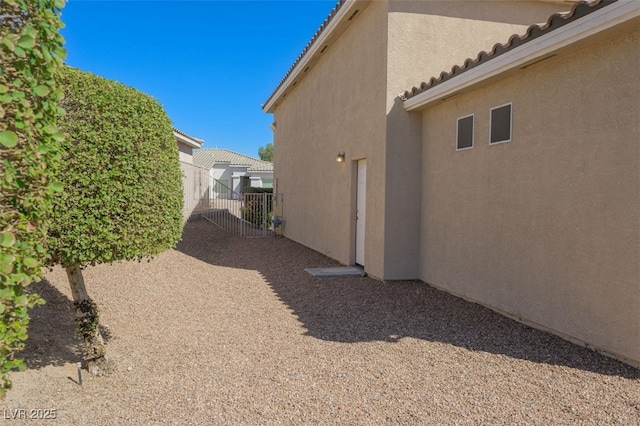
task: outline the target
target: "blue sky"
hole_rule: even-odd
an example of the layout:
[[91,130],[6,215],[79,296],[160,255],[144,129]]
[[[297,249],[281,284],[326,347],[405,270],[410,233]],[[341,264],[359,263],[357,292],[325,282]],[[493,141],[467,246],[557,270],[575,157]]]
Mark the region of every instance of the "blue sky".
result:
[[337,0],[264,0],[154,1],[148,0],[124,1],[70,0],[62,11],[68,65],[132,86],[156,98],[163,106],[176,127],[188,134],[205,140],[205,147],[224,148],[256,157],[259,147],[273,141],[272,131],[268,128],[274,117],[263,112],[261,107],[335,5]]

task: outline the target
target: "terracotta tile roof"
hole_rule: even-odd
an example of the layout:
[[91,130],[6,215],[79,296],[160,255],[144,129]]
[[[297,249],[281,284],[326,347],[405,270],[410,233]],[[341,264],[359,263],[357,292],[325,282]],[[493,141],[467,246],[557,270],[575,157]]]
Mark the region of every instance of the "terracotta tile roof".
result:
[[276,93],[282,86],[293,71],[310,49],[326,28],[346,1],[347,0],[339,0],[332,10],[328,16],[323,22],[311,39],[300,54],[296,59],[285,75],[278,84],[269,97],[264,103],[263,105],[267,105]]
[[206,148],[193,151],[193,164],[209,169],[218,164],[221,165],[235,165],[246,166],[248,171],[257,172],[273,172],[273,163],[257,159],[225,149],[211,148]]
[[531,25],[522,36],[515,34],[511,36],[506,44],[496,43],[490,52],[481,51],[475,59],[467,58],[462,65],[456,65],[448,72],[443,72],[437,77],[433,77],[427,82],[422,82],[419,87],[415,87],[401,95],[403,100],[409,99],[459,75],[479,65],[489,61],[505,53],[576,20],[581,18],[602,8],[616,2],[618,0],[596,0],[592,1],[583,1],[574,4],[570,11],[565,13],[556,13],[550,16],[545,25]]

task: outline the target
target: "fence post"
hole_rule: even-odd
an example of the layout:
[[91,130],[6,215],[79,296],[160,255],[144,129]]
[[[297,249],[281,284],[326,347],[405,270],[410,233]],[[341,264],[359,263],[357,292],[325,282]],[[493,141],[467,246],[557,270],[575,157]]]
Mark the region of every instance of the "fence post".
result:
[[262,225],[263,229],[263,236],[266,237],[268,233],[269,229],[269,207],[268,198],[269,194],[265,192],[261,195],[263,195],[263,221]]

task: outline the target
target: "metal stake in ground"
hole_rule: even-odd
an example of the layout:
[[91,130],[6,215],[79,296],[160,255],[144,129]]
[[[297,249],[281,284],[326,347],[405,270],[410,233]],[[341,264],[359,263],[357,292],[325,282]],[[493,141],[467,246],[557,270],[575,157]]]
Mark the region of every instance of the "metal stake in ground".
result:
[[82,385],[82,374],[81,372],[82,368],[82,364],[83,363],[79,362],[75,365],[77,365],[78,381],[79,385],[83,386]]

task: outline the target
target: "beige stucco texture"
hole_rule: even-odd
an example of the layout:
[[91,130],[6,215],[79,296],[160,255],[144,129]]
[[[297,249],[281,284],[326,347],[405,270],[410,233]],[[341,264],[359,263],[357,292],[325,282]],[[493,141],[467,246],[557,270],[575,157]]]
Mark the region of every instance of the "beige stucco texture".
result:
[[399,93],[462,62],[467,58],[474,57],[482,50],[489,51],[498,40],[507,40],[511,35],[524,33],[527,27],[533,23],[544,22],[553,13],[567,6],[551,3],[522,1],[518,2],[474,1],[457,2],[446,1],[389,1],[388,6],[388,35],[387,54],[386,99],[385,210],[385,220],[384,271],[382,277],[386,279],[410,279],[418,276],[420,243],[419,232],[421,216],[419,197],[421,187],[419,178],[423,166],[421,155],[421,122],[419,117],[405,112],[398,97]]
[[[593,346],[640,366],[640,143],[640,68],[639,33],[636,21],[635,31],[558,55],[504,79],[435,104],[422,112],[422,204],[420,278],[427,282],[573,340]],[[512,102],[513,137],[511,142],[489,145],[490,108]],[[456,119],[471,114],[475,115],[474,148],[456,152]]]
[[[281,102],[274,114],[276,125],[274,132],[274,167],[278,193],[282,195],[284,223],[283,229],[286,236],[346,264],[353,263],[354,233],[352,227],[354,182],[353,161],[365,157],[368,163],[367,212],[384,212],[384,136],[385,94],[384,89],[386,56],[385,49],[386,17],[383,3],[374,2],[363,10],[357,20],[341,37],[340,42],[332,45],[323,53],[321,58],[296,85],[294,90]],[[366,263],[371,264],[372,274],[382,275],[383,215],[373,213],[367,216],[366,228],[367,242]],[[336,157],[339,152],[346,152],[346,163],[336,163]]]
[[[507,39],[512,33],[522,33],[530,23],[543,21],[555,10],[562,9],[557,4],[538,2],[518,2],[524,6],[518,9],[491,1],[451,2],[447,1],[374,1],[360,3],[357,16],[312,62],[312,66],[289,84],[286,97],[279,99],[271,109],[274,114],[274,166],[277,193],[282,196],[283,231],[285,236],[347,264],[355,262],[355,160],[367,159],[365,270],[371,276],[384,279],[415,279],[419,273],[421,162],[421,119],[419,114],[407,114],[403,109],[398,93],[484,49],[489,50],[496,39]],[[346,152],[346,162],[338,165],[334,159],[339,152]]]

